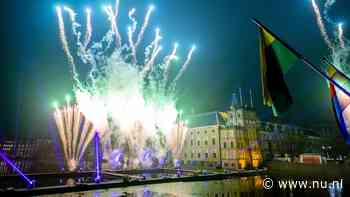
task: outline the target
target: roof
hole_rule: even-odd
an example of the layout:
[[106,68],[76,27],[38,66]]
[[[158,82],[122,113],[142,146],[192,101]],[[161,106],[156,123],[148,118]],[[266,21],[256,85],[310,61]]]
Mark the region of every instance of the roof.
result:
[[227,112],[221,112],[213,111],[215,112],[200,113],[202,114],[193,115],[188,117],[189,121],[189,127],[192,128],[209,126],[222,125],[226,124],[226,122],[229,118],[228,119],[229,115]]

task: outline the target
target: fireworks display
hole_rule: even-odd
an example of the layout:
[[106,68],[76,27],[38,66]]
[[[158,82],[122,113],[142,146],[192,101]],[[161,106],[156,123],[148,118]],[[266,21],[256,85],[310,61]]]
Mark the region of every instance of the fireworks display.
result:
[[[128,168],[149,167],[160,164],[177,154],[185,136],[186,126],[182,121],[176,108],[176,82],[183,74],[190,63],[195,46],[191,47],[184,62],[175,74],[170,74],[174,59],[179,59],[176,55],[178,44],[174,44],[173,50],[161,62],[159,55],[162,48],[160,44],[162,37],[159,27],[155,31],[153,41],[145,47],[143,60],[139,60],[140,47],[149,24],[152,12],[156,9],[150,5],[145,15],[143,22],[139,27],[136,17],[136,9],[130,9],[128,16],[131,23],[127,30],[128,41],[123,42],[117,26],[118,18],[119,0],[116,0],[115,6],[108,5],[103,8],[111,27],[99,42],[92,42],[93,34],[91,8],[85,11],[86,16],[85,35],[81,38],[81,26],[76,20],[76,14],[73,9],[66,7],[56,7],[58,19],[60,40],[71,68],[73,83],[73,89],[76,105],[68,105],[61,108],[56,108],[55,117],[66,160],[70,169],[75,169],[81,158],[87,146],[91,141],[96,131],[100,135],[104,160],[110,160],[110,168]],[[71,53],[67,39],[64,21],[65,12],[71,22],[72,36],[75,42],[72,48],[77,49],[75,56]],[[90,69],[85,79],[78,74],[77,65],[90,65]],[[79,127],[80,123],[84,127]],[[175,140],[172,136],[176,136]]]
[[86,120],[84,116],[79,110],[78,106],[69,104],[68,97],[67,98],[67,104],[60,108],[58,106],[55,102],[55,109],[54,116],[58,131],[59,137],[63,151],[64,156],[68,170],[73,171],[77,169],[80,161],[88,145],[93,138],[95,133],[92,125],[90,121]]
[[[336,0],[326,0],[322,7],[323,11],[323,15],[321,15],[320,7],[318,5],[316,0],[312,0],[312,4],[316,19],[318,25],[322,36],[325,42],[331,51],[330,60],[335,66],[349,76],[350,76],[349,58],[349,54],[350,50],[349,41],[344,35],[343,23],[337,23],[333,21],[329,15],[328,16],[329,11],[336,2]],[[326,25],[327,25],[332,29],[334,29],[333,34],[335,38],[332,39],[327,32]]]
[[319,27],[321,33],[325,41],[325,42],[330,49],[333,49],[333,44],[331,42],[326,29],[321,15],[320,10],[316,2],[316,0],[312,0],[312,5],[314,10],[315,16],[316,14],[317,23]]

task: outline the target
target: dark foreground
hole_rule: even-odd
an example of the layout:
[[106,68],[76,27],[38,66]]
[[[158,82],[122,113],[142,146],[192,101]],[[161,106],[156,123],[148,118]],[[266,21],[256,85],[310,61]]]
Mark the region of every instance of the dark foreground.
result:
[[[189,171],[181,170],[180,177],[177,170],[171,169],[157,169],[143,170],[121,171],[103,171],[103,180],[99,183],[95,183],[93,179],[95,172],[59,173],[33,174],[30,177],[38,181],[36,187],[29,190],[17,176],[0,177],[0,196],[34,196],[38,195],[54,197],[55,196],[92,196],[96,197],[103,196],[195,196],[232,197],[268,197],[279,196],[284,197],[297,196],[346,197],[350,196],[350,183],[348,177],[350,171],[348,166],[333,165],[313,166],[277,162],[269,164],[269,170],[263,169],[255,171],[220,171],[220,173],[211,172]],[[342,181],[342,188],[333,188],[329,185],[323,185],[313,188],[309,185],[305,188],[290,188],[288,185],[284,188],[279,187],[279,180],[289,181],[287,180],[327,181],[328,183],[333,180]],[[264,186],[266,178],[271,178],[274,184],[272,188],[266,189]]]
[[210,173],[190,171],[181,171],[180,175],[178,175],[176,170],[168,169],[150,169],[152,170],[132,171],[106,171],[102,173],[103,180],[99,183],[95,183],[93,179],[95,175],[94,172],[61,173],[54,173],[34,174],[28,175],[33,179],[38,180],[35,188],[26,188],[26,185],[20,180],[18,176],[9,176],[0,178],[1,188],[6,188],[1,190],[0,191],[0,196],[18,195],[22,196],[43,195],[61,193],[66,193],[87,191],[94,190],[101,190],[111,188],[122,188],[134,186],[145,185],[180,182],[203,182],[213,180],[218,180],[231,179],[237,177],[244,177],[266,173],[265,169],[246,171],[232,171],[224,173]]

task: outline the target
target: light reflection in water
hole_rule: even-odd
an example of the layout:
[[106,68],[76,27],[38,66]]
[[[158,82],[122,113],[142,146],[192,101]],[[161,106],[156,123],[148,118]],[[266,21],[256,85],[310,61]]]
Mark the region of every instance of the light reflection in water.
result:
[[122,197],[126,196],[139,197],[183,197],[189,197],[193,196],[204,197],[272,197],[276,196],[283,197],[309,196],[326,197],[344,197],[341,190],[328,189],[318,190],[307,190],[303,191],[286,189],[287,190],[265,190],[262,186],[264,176],[252,176],[250,177],[239,177],[231,179],[214,181],[192,182],[180,182],[174,183],[154,184],[143,186],[136,186],[124,188],[112,188],[104,190],[89,191],[74,193],[56,194],[48,197],[60,196],[61,197],[76,197],[80,196],[103,197]]

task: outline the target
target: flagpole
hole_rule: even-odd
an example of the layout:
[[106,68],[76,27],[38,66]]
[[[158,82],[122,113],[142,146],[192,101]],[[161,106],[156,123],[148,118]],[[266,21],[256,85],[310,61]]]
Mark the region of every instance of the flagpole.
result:
[[291,51],[305,64],[315,72],[319,74],[319,75],[327,80],[340,89],[346,94],[350,97],[350,93],[345,89],[341,86],[335,81],[326,74],[318,67],[314,65],[308,60],[303,56],[287,44],[276,35],[272,32],[269,29],[256,19],[252,17],[251,21],[259,27],[262,28],[272,35],[273,36],[287,48]]

